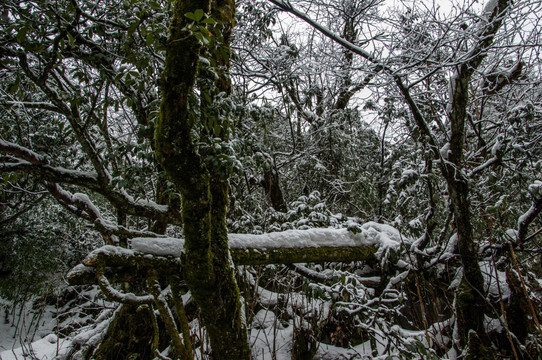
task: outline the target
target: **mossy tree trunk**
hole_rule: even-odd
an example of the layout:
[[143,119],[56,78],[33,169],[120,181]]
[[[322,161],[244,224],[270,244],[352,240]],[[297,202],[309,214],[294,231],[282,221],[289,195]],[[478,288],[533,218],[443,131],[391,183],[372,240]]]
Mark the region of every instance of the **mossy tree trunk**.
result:
[[181,194],[182,200],[182,218],[185,241],[184,277],[194,299],[200,309],[210,340],[214,359],[251,359],[246,326],[243,322],[239,290],[235,280],[228,247],[226,223],[226,214],[228,199],[228,176],[223,170],[213,167],[213,162],[205,161],[196,146],[192,132],[207,122],[210,115],[203,108],[207,99],[199,101],[202,107],[201,118],[197,120],[195,112],[189,109],[189,99],[193,94],[201,55],[213,56],[218,53],[204,47],[204,41],[194,32],[186,30],[193,22],[184,15],[201,10],[217,20],[222,32],[219,48],[221,59],[211,58],[223,71],[214,85],[219,90],[230,86],[223,68],[229,63],[229,35],[233,26],[235,7],[232,0],[188,0],[175,0],[170,28],[165,67],[161,80],[162,92],[162,103],[155,130],[156,157]]
[[459,68],[457,76],[452,79],[452,104],[449,116],[451,129],[450,144],[451,153],[449,157],[450,163],[444,166],[444,173],[447,183],[458,239],[458,249],[464,272],[463,279],[457,293],[456,308],[460,341],[462,345],[466,345],[469,331],[473,330],[483,338],[485,333],[483,322],[485,299],[483,295],[484,290],[482,273],[478,263],[478,253],[476,248],[472,229],[468,181],[464,174],[463,165],[465,133],[465,123],[468,99],[468,90],[473,67],[464,66]]
[[479,24],[478,41],[468,52],[467,61],[457,66],[455,74],[450,78],[450,107],[448,116],[450,125],[450,152],[448,160],[442,162],[442,171],[447,183],[458,239],[458,250],[463,267],[464,275],[456,296],[456,308],[460,341],[463,346],[473,337],[469,335],[473,330],[483,343],[487,343],[488,339],[484,325],[484,320],[486,301],[484,294],[484,283],[482,273],[478,263],[479,259],[472,227],[472,217],[469,199],[469,180],[466,175],[464,163],[466,121],[469,102],[469,88],[474,72],[479,68],[501,25],[510,1],[506,0],[498,0],[492,8],[486,7],[487,23],[483,18]]
[[278,173],[274,167],[275,162],[273,160],[272,166],[264,171],[264,176],[262,181],[262,185],[264,189],[267,198],[272,207],[277,211],[282,212],[287,212],[288,210],[286,202],[283,195],[282,190],[280,186],[280,181]]
[[[103,340],[92,357],[97,360],[109,360],[137,358],[143,360],[156,358],[155,349],[167,346],[167,342],[163,342],[168,338],[165,332],[158,334],[155,331],[159,331],[153,323],[153,318],[152,309],[148,307],[139,307],[132,305],[123,304],[115,316],[106,333]],[[162,343],[155,343],[158,338]],[[92,352],[90,350],[88,358]]]

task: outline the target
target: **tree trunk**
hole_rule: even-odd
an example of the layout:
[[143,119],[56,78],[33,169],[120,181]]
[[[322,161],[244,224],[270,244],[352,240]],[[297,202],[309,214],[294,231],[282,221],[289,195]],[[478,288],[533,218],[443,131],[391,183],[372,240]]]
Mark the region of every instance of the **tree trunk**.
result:
[[[153,326],[152,311],[149,307],[142,307],[138,309],[137,306],[123,304],[118,312],[115,313],[114,318],[108,329],[104,339],[95,353],[93,358],[97,360],[111,360],[135,358],[142,360],[150,360],[156,358],[155,350],[159,347],[166,347],[168,338],[164,331],[159,335],[155,333],[155,326]],[[156,344],[156,339],[162,340],[163,344]]]
[[[278,173],[272,165],[270,168],[264,171],[264,177],[262,183],[267,198],[272,207],[277,211],[282,212],[287,212],[288,210],[286,203],[283,196],[282,190],[280,186],[280,182]],[[274,160],[273,163],[274,166]]]
[[[469,86],[474,72],[481,64],[487,54],[487,50],[492,43],[495,35],[502,23],[503,15],[509,4],[509,0],[497,0],[492,8],[486,7],[485,11],[490,10],[487,19],[487,24],[480,20],[480,30],[478,34],[478,40],[468,53],[468,61],[458,66],[456,72],[450,79],[450,108],[449,112],[450,132],[450,150],[449,159],[441,159],[441,168],[447,182],[458,238],[458,249],[464,272],[463,278],[457,293],[456,306],[460,342],[463,347],[472,339],[480,340],[487,345],[489,341],[483,324],[484,320],[486,300],[484,294],[484,282],[478,262],[479,259],[472,228],[472,217],[468,198],[469,194],[468,180],[464,172],[464,159],[467,110],[469,102]],[[471,330],[477,333],[472,336]]]
[[[222,28],[223,41],[217,45],[222,56],[229,55],[229,37],[234,19],[235,6],[232,0],[200,1],[186,1],[176,0],[174,8],[167,47],[166,62],[161,81],[163,95],[160,116],[155,127],[156,157],[182,196],[182,218],[185,240],[184,277],[194,299],[200,309],[210,340],[214,359],[247,359],[251,357],[246,326],[243,322],[239,290],[235,281],[227,240],[226,213],[228,198],[227,174],[222,174],[219,169],[207,169],[211,165],[204,162],[198,151],[192,137],[195,115],[188,110],[188,100],[193,91],[200,57],[204,49],[201,42],[186,28],[192,23],[184,14],[201,10],[208,15],[213,5],[212,15]],[[217,80],[217,88],[229,86],[227,78],[223,76]],[[229,63],[229,59],[217,59],[217,63]],[[208,54],[213,55],[215,51],[209,50]],[[204,122],[210,119],[202,118]]]
[[472,329],[485,343],[487,336],[483,325],[485,310],[484,312],[485,298],[483,294],[483,279],[478,262],[478,254],[475,244],[472,230],[470,204],[468,199],[469,193],[468,181],[463,173],[463,161],[465,134],[465,122],[468,100],[468,89],[473,68],[461,65],[456,76],[452,77],[451,110],[449,114],[451,133],[449,162],[442,166],[448,189],[458,238],[458,249],[464,273],[463,278],[456,295],[456,307],[460,344],[463,346],[467,345],[469,333]]
[[483,295],[484,287],[483,277],[478,262],[478,255],[473,236],[471,220],[470,206],[467,198],[468,194],[467,182],[456,179],[448,179],[448,185],[454,216],[458,239],[458,249],[464,272],[462,281],[456,295],[456,308],[460,341],[462,345],[466,345],[468,340],[469,332],[473,329],[483,341],[487,340],[485,329],[483,324],[486,305],[486,301]]

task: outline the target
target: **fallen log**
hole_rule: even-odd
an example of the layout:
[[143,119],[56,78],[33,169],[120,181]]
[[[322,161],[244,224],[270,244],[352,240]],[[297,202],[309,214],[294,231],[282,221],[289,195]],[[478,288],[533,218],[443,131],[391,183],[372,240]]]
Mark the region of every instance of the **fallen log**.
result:
[[[396,252],[400,245],[400,236],[398,231],[391,226],[370,222],[353,229],[345,229],[322,228],[305,230],[294,230],[256,235],[248,234],[229,234],[230,252],[234,265],[289,264],[313,262],[341,262],[364,261],[372,262],[388,257],[390,252]],[[134,275],[143,273],[148,269],[157,269],[164,275],[181,272],[184,249],[184,240],[179,238],[158,237],[154,238],[135,238],[131,240],[129,249],[108,245],[95,250],[88,255],[83,262],[68,273],[68,282],[73,285],[91,284],[96,282],[96,267],[103,267],[111,281],[125,281]]]

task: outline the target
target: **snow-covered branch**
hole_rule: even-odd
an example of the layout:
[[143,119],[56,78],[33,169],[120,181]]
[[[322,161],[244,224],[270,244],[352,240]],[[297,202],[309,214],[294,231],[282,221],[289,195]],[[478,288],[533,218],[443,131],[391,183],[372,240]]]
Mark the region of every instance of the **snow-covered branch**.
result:
[[34,174],[39,176],[44,180],[50,183],[70,184],[80,186],[91,191],[102,195],[115,207],[130,215],[140,216],[155,220],[167,220],[168,223],[180,225],[180,216],[165,205],[160,205],[150,201],[137,201],[124,191],[117,190],[110,184],[106,186],[99,181],[97,173],[80,171],[69,169],[62,167],[51,166],[47,158],[29,149],[0,139],[0,152],[9,155],[16,157],[13,162],[3,162],[0,166],[0,172],[8,172],[21,171]]
[[312,19],[304,13],[296,9],[289,1],[275,0],[268,0],[281,9],[288,12],[301,19],[328,38],[342,46],[353,53],[367,60],[375,66],[374,72],[384,71],[391,75],[393,80],[408,104],[416,124],[427,138],[434,154],[436,158],[440,157],[439,149],[437,140],[430,128],[418,105],[411,95],[409,88],[404,82],[399,74],[382,61],[378,59],[368,52],[325,27]]
[[521,216],[518,220],[518,229],[516,235],[516,241],[517,245],[521,246],[527,238],[528,227],[542,211],[542,181],[537,181],[529,187],[529,191],[532,197],[532,204],[528,211]]
[[0,139],[0,153],[10,154],[16,157],[31,163],[34,164],[45,165],[50,163],[47,158],[29,149],[14,143],[10,142]]
[[280,263],[284,264],[308,262],[368,260],[374,258],[379,240],[363,231],[357,234],[346,229],[311,229],[307,230],[292,230],[259,235],[239,234],[229,234],[230,249],[233,259],[236,264],[252,265],[270,263]]
[[467,176],[470,178],[474,177],[477,174],[483,170],[493,165],[498,164],[499,164],[501,160],[499,157],[495,156],[473,169],[469,172]]
[[103,218],[98,208],[93,203],[86,194],[78,193],[73,194],[65,190],[56,183],[45,182],[45,186],[53,197],[63,206],[68,210],[78,216],[92,222],[95,227],[107,240],[112,235],[120,236],[128,238],[141,237],[159,237],[159,235],[153,232],[145,231],[133,230],[121,225],[113,223]]
[[339,35],[333,32],[317,22],[311,19],[309,16],[293,7],[289,1],[275,0],[268,0],[272,3],[281,9],[290,13],[306,22],[308,24],[316,29],[324,35],[334,41],[356,54],[361,56],[366,59],[374,63],[379,63],[370,53],[366,51],[362,48],[348,41]]
[[107,297],[109,299],[121,303],[136,305],[151,304],[155,301],[152,295],[138,296],[132,293],[123,293],[113,288],[105,275],[98,275],[97,278],[99,287]]

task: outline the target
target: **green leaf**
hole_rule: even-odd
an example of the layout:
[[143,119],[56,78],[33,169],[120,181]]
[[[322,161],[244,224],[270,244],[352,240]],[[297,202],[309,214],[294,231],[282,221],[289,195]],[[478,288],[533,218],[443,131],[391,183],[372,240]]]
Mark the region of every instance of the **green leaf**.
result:
[[67,35],[70,45],[73,46],[75,45],[74,37],[68,32]]
[[186,13],[185,12],[185,17],[191,20],[196,21],[196,18],[194,13],[190,12]]
[[205,37],[209,38],[211,37],[211,33],[203,26],[200,25],[194,28],[198,29],[196,30],[202,33]]
[[203,92],[204,97],[205,101],[209,104],[211,104],[212,100],[212,99],[208,92]]
[[154,37],[152,32],[148,32],[148,33],[146,37],[146,44],[147,46],[151,46],[154,40]]
[[203,17],[204,15],[204,11],[201,9],[196,9],[194,13],[195,21],[199,22]]
[[137,28],[139,24],[139,21],[134,21],[133,24],[132,22],[128,28],[128,34],[133,34]]
[[207,45],[209,44],[209,39],[205,37],[202,33],[198,32],[197,31],[194,35],[198,41],[200,41],[202,44]]
[[25,42],[28,29],[29,28],[23,27],[22,27],[17,34],[16,38],[18,43],[21,43]]
[[207,19],[204,19],[199,23],[204,24],[216,24],[216,21],[214,19],[210,18],[205,18]]
[[12,95],[16,93],[19,90],[20,78],[21,77],[17,76],[14,82],[15,83],[10,84],[8,88],[8,90]]
[[219,123],[217,121],[214,125],[214,134],[215,136],[219,136],[221,132],[222,129]]

